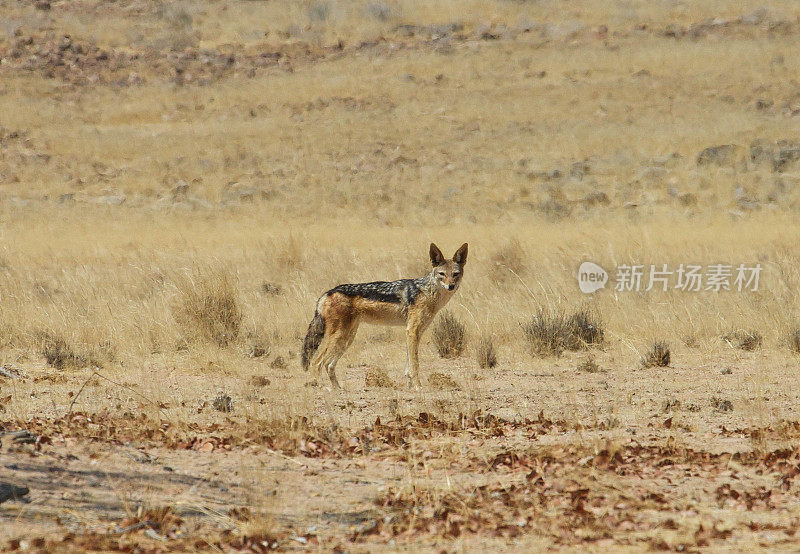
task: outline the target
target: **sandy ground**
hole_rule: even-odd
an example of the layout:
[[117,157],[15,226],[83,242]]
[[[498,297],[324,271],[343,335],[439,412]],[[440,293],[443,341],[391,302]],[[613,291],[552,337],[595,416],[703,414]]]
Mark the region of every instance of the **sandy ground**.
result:
[[[414,392],[400,389],[362,389],[367,366],[343,368],[345,393],[309,386],[306,376],[286,375],[285,390],[313,391],[321,418],[337,422],[335,432],[298,436],[277,449],[270,438],[236,441],[245,416],[212,411],[207,418],[214,431],[196,430],[192,446],[148,436],[136,441],[135,423],[127,441],[121,433],[125,416],[101,414],[95,427],[106,429],[105,438],[83,420],[49,430],[50,415],[33,424],[14,419],[4,424],[7,430],[30,428],[40,442],[20,445],[5,436],[1,459],[4,478],[32,489],[26,500],[3,503],[2,535],[15,538],[62,537],[86,533],[110,537],[119,543],[184,548],[181,534],[201,528],[205,533],[246,532],[230,511],[244,507],[269,519],[275,547],[292,549],[343,546],[347,549],[451,549],[483,547],[511,550],[542,546],[601,548],[612,543],[633,548],[724,545],[735,548],[793,544],[800,507],[796,499],[797,453],[797,393],[786,389],[798,370],[796,360],[776,351],[730,352],[708,364],[689,348],[673,367],[644,369],[620,363],[625,353],[594,351],[601,373],[579,373],[575,366],[586,354],[568,354],[560,358],[482,372],[479,376],[463,362],[436,362],[436,370],[452,377],[459,390]],[[552,496],[552,502],[505,512],[514,502],[506,499],[498,512],[488,498],[485,506],[468,506],[481,487],[506,491],[521,483],[529,488],[525,493]],[[169,505],[183,522],[167,537],[147,526],[121,533],[143,510]],[[440,530],[437,520],[455,516],[436,512],[438,504],[447,505],[448,493],[463,500],[464,534]],[[574,520],[575,504],[561,502],[585,488],[587,519]],[[483,426],[460,422],[480,405]],[[62,387],[77,390],[86,376],[72,375]],[[32,370],[15,386],[33,389],[36,372]],[[479,533],[466,531],[476,513],[488,519],[475,524]],[[398,505],[429,493],[438,499]],[[503,527],[519,520],[520,529],[513,534]],[[96,395],[114,384],[94,385]],[[411,531],[402,527],[417,519]],[[501,418],[495,424],[485,414]]]

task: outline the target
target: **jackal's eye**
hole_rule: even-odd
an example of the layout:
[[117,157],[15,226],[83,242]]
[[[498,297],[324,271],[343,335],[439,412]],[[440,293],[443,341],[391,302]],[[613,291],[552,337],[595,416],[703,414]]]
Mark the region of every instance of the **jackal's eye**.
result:
[[437,276],[442,278],[445,277],[445,273],[443,272],[437,272]]
[[453,273],[453,277],[458,277],[460,276],[460,272],[458,271],[454,271]]

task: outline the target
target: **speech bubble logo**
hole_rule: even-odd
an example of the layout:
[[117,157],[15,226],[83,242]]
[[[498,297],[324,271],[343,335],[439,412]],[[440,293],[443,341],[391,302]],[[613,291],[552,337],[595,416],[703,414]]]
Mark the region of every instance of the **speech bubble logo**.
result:
[[584,293],[589,294],[593,293],[605,287],[609,277],[607,272],[600,266],[592,262],[586,261],[580,265],[578,272],[578,282],[580,290]]

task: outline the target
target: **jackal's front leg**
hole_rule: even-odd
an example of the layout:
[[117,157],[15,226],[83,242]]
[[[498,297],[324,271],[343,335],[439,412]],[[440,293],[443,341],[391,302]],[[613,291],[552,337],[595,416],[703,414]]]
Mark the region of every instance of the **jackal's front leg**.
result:
[[415,388],[419,388],[421,384],[419,377],[419,359],[418,355],[419,349],[419,343],[422,329],[418,322],[410,319],[407,326],[407,364],[405,373],[409,386]]

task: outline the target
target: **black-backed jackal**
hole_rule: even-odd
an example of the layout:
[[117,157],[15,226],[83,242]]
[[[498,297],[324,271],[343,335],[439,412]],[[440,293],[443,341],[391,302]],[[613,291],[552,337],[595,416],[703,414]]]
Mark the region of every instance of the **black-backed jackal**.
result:
[[402,325],[406,327],[407,341],[407,363],[405,374],[411,386],[420,386],[418,353],[420,338],[438,311],[448,302],[457,289],[462,278],[467,257],[468,245],[464,244],[456,251],[452,259],[445,259],[439,248],[433,242],[430,246],[430,258],[433,268],[429,274],[421,278],[353,284],[342,284],[328,291],[319,299],[314,316],[309,326],[302,348],[302,365],[307,371],[310,366],[317,376],[326,368],[333,388],[341,388],[335,374],[335,365],[354,340],[358,326],[362,322],[386,325]]

